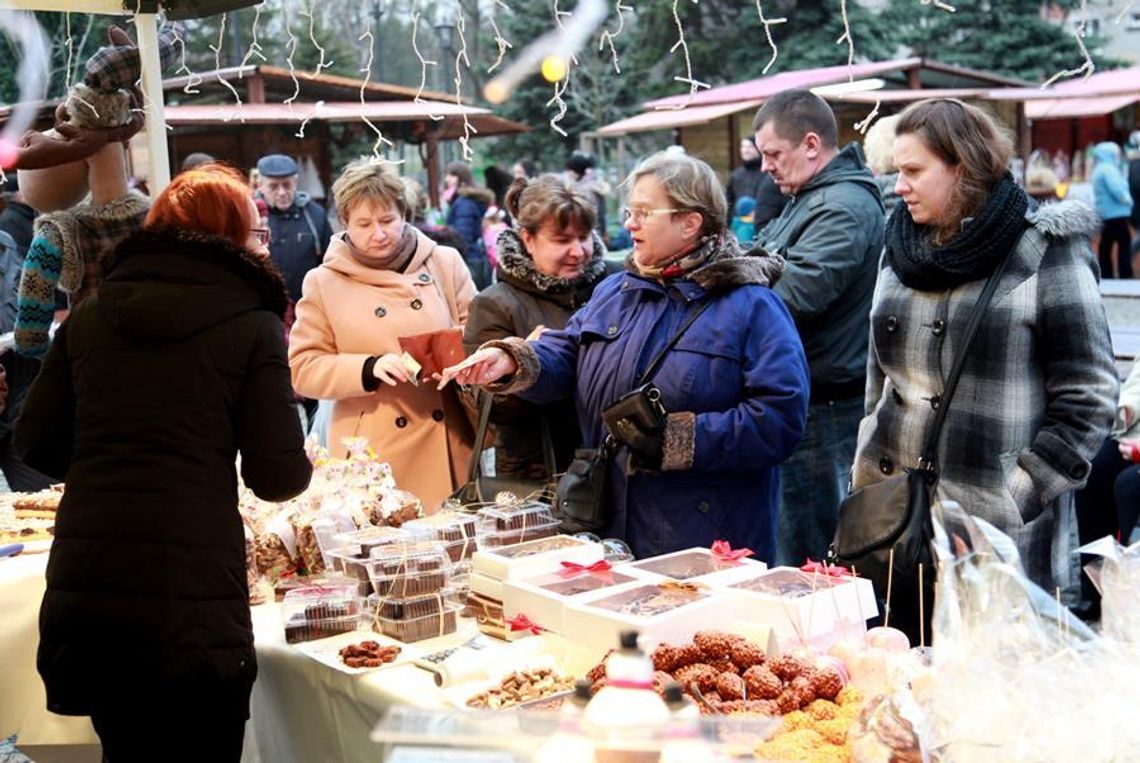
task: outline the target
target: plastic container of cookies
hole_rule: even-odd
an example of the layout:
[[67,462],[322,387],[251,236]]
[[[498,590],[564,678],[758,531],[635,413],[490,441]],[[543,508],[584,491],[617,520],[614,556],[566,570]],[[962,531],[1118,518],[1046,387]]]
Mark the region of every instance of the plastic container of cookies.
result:
[[[456,631],[458,610],[440,597],[442,604],[436,612],[416,617],[388,618],[381,614],[377,615],[376,619],[380,632],[405,643],[409,643],[451,634]],[[387,603],[381,606],[382,611]]]
[[469,559],[476,552],[479,521],[474,514],[452,511],[446,511],[437,514],[407,522],[401,527],[420,541],[442,542],[452,563],[459,563]]
[[532,540],[556,536],[559,532],[559,521],[554,517],[553,510],[549,505],[534,501],[524,502],[514,504],[498,504],[481,509],[478,513],[482,527],[482,534],[479,540],[479,549],[494,548],[522,543]]
[[373,548],[367,564],[369,578],[377,595],[381,597],[406,598],[440,592],[447,586],[450,579],[451,561],[443,544],[438,542],[396,543]]
[[362,612],[361,600],[353,583],[325,586],[313,586],[295,589],[286,593],[282,603],[282,620],[287,643],[295,643],[323,638],[355,630],[359,626]]

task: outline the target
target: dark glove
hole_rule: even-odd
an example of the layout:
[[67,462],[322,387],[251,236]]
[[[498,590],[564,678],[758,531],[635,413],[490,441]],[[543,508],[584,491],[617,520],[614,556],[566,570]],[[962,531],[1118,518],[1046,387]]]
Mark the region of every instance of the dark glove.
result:
[[662,463],[664,440],[664,427],[651,430],[644,430],[628,419],[623,419],[610,431],[616,440],[630,449],[630,463],[633,468],[654,471],[660,471]]

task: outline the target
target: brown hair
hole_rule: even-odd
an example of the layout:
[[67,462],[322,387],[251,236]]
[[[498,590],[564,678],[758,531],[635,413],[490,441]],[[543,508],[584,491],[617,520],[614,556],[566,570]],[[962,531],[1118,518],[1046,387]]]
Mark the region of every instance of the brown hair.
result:
[[394,207],[406,219],[408,212],[408,201],[406,185],[399,175],[392,169],[393,165],[369,157],[356,160],[347,165],[332,186],[332,192],[340,219],[346,223],[353,207],[362,201],[380,202]]
[[251,230],[259,221],[250,219],[249,203],[252,191],[239,171],[226,165],[209,163],[177,175],[153,203],[144,223],[144,227],[169,226],[199,230],[228,239],[239,246],[245,246]]
[[470,186],[474,185],[474,177],[470,166],[464,162],[460,161],[453,161],[446,165],[444,175],[455,175],[459,181],[459,187]]
[[753,133],[759,131],[766,123],[771,122],[776,133],[782,138],[798,145],[809,131],[817,134],[824,148],[833,149],[838,146],[838,126],[833,110],[823,98],[805,89],[793,89],[780,92],[765,101],[757,111],[752,124]]
[[504,202],[506,208],[519,227],[534,236],[543,225],[549,222],[554,223],[558,232],[570,226],[585,236],[594,228],[596,221],[596,208],[592,200],[570,182],[562,177],[551,173],[546,173],[531,179],[517,178],[507,190]]
[[940,98],[916,102],[902,112],[895,127],[896,136],[914,133],[939,160],[959,170],[959,178],[949,198],[949,208],[942,217],[947,223],[933,231],[932,243],[937,246],[946,243],[959,232],[961,221],[976,214],[984,205],[993,186],[1005,174],[1014,154],[1013,142],[1008,133],[985,111],[956,99]]
[[701,235],[718,235],[724,231],[727,214],[727,203],[724,188],[713,170],[706,162],[688,155],[662,151],[647,157],[638,164],[625,181],[631,189],[643,176],[652,175],[660,182],[672,205],[677,208],[700,213],[703,217]]

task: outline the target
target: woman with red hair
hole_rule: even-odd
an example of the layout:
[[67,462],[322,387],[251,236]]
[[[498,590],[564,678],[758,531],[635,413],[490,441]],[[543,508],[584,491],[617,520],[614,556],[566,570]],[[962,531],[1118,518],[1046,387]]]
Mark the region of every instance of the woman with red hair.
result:
[[79,305],[59,330],[28,396],[16,434],[17,447],[28,464],[68,485],[58,512],[41,611],[38,668],[46,686],[48,710],[65,715],[90,715],[103,746],[104,760],[239,761],[256,665],[247,589],[244,530],[237,509],[237,455],[245,484],[266,501],[284,501],[304,490],[312,474],[293,402],[281,320],[286,303],[283,280],[264,255],[264,238],[248,188],[234,170],[211,164],[179,175],[154,203],[143,227],[117,247],[97,294]]

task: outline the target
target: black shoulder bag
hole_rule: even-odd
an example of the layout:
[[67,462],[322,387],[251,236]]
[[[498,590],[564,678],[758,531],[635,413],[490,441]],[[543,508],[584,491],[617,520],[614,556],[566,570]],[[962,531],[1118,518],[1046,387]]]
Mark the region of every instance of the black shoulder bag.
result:
[[[564,533],[599,532],[609,524],[612,513],[607,497],[608,467],[619,445],[612,435],[607,434],[599,448],[581,448],[576,450],[574,459],[558,482],[555,491],[554,506]],[[660,392],[651,382],[663,359],[700,315],[710,306],[712,300],[707,300],[691,313],[676,333],[656,355],[638,379],[637,387],[606,408],[601,414],[608,427],[612,421],[630,420],[638,422],[643,429],[651,429],[650,424],[663,423],[666,413],[660,401]]]
[[520,499],[530,499],[548,502],[549,489],[555,478],[556,471],[554,447],[548,424],[544,415],[539,415],[541,428],[543,457],[547,478],[540,480],[530,480],[520,477],[485,477],[482,473],[481,457],[485,447],[494,395],[480,389],[475,438],[469,470],[469,480],[449,497],[449,501],[457,503],[462,507],[477,507],[493,502],[500,492],[510,492]]
[[931,510],[931,497],[938,480],[937,452],[940,434],[969,350],[998,283],[1006,269],[1008,255],[992,273],[976,303],[965,333],[962,348],[950,371],[934,423],[929,433],[917,465],[904,469],[903,473],[859,489],[849,494],[839,506],[837,531],[828,553],[828,562],[856,568],[859,575],[873,581],[880,601],[884,601],[889,571],[893,558],[892,601],[886,603],[891,614],[890,625],[906,632],[916,644],[919,636],[918,564],[924,567],[925,622],[929,625],[933,608],[933,592],[935,575]]

